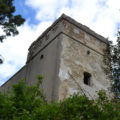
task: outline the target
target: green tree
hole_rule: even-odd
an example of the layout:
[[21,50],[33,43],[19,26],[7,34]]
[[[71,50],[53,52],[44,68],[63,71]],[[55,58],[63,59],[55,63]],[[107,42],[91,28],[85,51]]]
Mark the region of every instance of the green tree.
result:
[[41,75],[38,76],[38,83],[33,86],[27,86],[23,80],[18,83],[19,84],[13,85],[12,89],[8,94],[4,95],[0,92],[0,120],[119,120],[120,118],[120,100],[118,99],[111,99],[113,100],[108,99],[104,91],[100,91],[98,94],[98,99],[94,100],[90,100],[84,95],[80,96],[79,93],[72,96],[62,101],[56,102],[52,101],[52,102],[47,103],[44,96],[43,97],[42,89],[40,89],[40,85],[41,85],[43,79]]
[[42,76],[40,76],[42,75],[38,76],[38,80],[39,79],[37,84],[33,86],[29,86],[25,84],[24,80],[21,80],[19,83],[12,86],[12,90],[10,91],[5,95],[4,96],[1,92],[0,95],[0,120],[32,120],[31,117],[31,115],[33,115],[35,109],[39,107],[40,107],[41,103],[45,103],[45,100],[39,87],[42,81]]
[[112,68],[113,82],[113,89],[117,97],[118,95],[120,98],[120,31],[118,31],[117,39],[116,43],[117,42],[115,46],[114,44],[112,48],[113,48],[111,51],[112,64]]
[[22,15],[14,15],[15,11],[15,6],[13,4],[13,0],[0,0],[0,28],[1,28],[3,29],[3,33],[5,34],[1,35],[0,36],[0,40],[2,43],[3,39],[4,39],[8,36],[14,35],[12,36],[14,36],[18,34],[18,32],[17,27],[24,23],[25,19],[20,16]]
[[[3,34],[0,34],[0,42],[4,42],[2,41],[9,36],[14,36],[18,34],[19,33],[17,29],[17,27],[23,24],[25,20],[25,19],[20,16],[22,15],[14,15],[15,11],[15,6],[13,4],[13,0],[0,0],[0,29],[4,30],[3,31]],[[4,63],[3,62],[3,58],[0,54],[0,64]]]
[[120,31],[118,31],[117,39],[116,44],[114,44],[110,41],[108,41],[107,49],[105,51],[104,61],[104,65],[103,67],[105,72],[107,76],[111,81],[111,89],[115,94],[116,97],[120,97]]

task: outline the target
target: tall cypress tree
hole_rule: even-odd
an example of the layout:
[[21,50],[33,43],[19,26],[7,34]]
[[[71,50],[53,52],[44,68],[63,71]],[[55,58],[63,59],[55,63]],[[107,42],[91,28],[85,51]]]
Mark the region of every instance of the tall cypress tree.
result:
[[111,50],[112,62],[112,68],[113,82],[113,89],[116,95],[120,97],[120,31],[119,29],[117,37],[117,41],[115,42],[117,42],[115,46],[114,44],[112,51]]
[[111,80],[111,89],[115,94],[116,97],[120,97],[120,31],[118,31],[117,39],[116,44],[114,44],[110,41],[108,41],[107,49],[106,49],[104,53],[105,53],[104,59],[103,63],[104,61],[104,67],[103,65],[104,71],[109,79]]

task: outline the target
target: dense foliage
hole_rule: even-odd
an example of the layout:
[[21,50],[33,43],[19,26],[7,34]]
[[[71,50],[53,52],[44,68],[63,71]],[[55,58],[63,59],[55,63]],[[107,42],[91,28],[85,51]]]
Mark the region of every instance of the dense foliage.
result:
[[112,69],[114,84],[113,82],[113,87],[116,94],[116,95],[120,97],[120,31],[118,31],[117,42],[117,44],[113,46],[113,48],[111,52],[112,60]]
[[106,74],[111,80],[112,91],[115,93],[116,97],[120,97],[120,31],[118,31],[118,34],[116,44],[114,44],[111,42],[110,41],[105,52],[104,62],[105,64],[104,69]]
[[25,20],[20,16],[22,15],[14,15],[15,11],[15,6],[13,4],[13,0],[0,0],[0,28],[4,29],[3,30],[3,33],[5,34],[1,35],[0,36],[0,40],[2,43],[3,39],[4,39],[8,36],[14,35],[13,36],[18,34],[18,32],[17,27],[24,23]]
[[39,87],[42,81],[42,77],[40,76],[38,77],[39,81],[36,86],[29,86],[25,84],[23,80],[18,83],[19,84],[13,85],[12,91],[5,95],[4,96],[1,92],[0,95],[0,120],[97,120],[120,120],[120,102],[118,99],[110,100],[108,99],[103,91],[99,92],[99,98],[96,100],[89,100],[85,95],[81,96],[78,95],[80,94],[76,94],[64,100],[65,101],[47,103],[42,93],[42,91]]

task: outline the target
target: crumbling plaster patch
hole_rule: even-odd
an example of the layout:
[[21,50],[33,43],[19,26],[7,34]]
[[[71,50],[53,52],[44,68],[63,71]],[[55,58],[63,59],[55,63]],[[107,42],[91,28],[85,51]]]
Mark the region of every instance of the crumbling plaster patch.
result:
[[[59,77],[61,84],[60,82],[59,92],[58,97],[59,95],[59,100],[61,100],[77,92],[83,93],[84,92],[87,96],[91,98],[96,96],[96,91],[103,89],[107,90],[107,89],[109,86],[110,85],[108,80],[105,77],[105,75],[101,66],[102,64],[102,62],[103,56],[88,48],[79,43],[64,35],[63,34],[63,39],[61,43],[62,45],[62,50],[60,60],[60,64]],[[84,84],[83,81],[83,73],[86,72],[91,73],[92,77],[90,86]],[[90,51],[90,55],[87,54],[88,49]],[[96,43],[96,41],[94,44],[95,47]],[[80,90],[81,88],[82,90],[82,91]]]

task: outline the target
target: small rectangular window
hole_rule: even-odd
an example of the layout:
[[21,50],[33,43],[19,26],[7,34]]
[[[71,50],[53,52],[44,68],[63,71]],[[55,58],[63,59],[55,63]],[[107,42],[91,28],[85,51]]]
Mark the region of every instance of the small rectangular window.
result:
[[91,79],[91,74],[87,72],[84,72],[84,84],[89,85],[90,85]]
[[43,59],[44,57],[43,53],[40,57],[40,59]]

